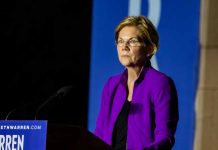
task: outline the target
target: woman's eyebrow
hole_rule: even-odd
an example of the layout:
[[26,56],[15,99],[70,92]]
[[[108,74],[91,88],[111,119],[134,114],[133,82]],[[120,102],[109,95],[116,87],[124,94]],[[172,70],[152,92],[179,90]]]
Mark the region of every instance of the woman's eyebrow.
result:
[[[130,37],[129,39],[128,37],[128,41],[130,39],[134,39],[134,38],[138,39],[138,37]],[[118,39],[124,39],[122,37],[118,37]]]

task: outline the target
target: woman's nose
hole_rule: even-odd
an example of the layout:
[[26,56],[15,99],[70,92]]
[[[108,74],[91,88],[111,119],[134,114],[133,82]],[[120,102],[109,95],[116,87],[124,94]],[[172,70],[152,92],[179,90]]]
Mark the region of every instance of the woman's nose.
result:
[[122,50],[129,50],[129,46],[127,42],[125,42],[122,47]]

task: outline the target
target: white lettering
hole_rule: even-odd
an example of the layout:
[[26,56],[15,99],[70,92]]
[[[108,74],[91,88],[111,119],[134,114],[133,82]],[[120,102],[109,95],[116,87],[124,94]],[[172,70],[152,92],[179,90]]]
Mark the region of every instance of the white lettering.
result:
[[17,135],[13,135],[12,140],[13,141],[12,144],[12,150],[16,150],[15,146],[17,143]]
[[0,150],[23,150],[24,148],[24,135],[0,135]]
[[4,150],[5,137],[2,135],[0,135],[0,150]]
[[12,135],[6,135],[5,149],[7,150],[11,150],[10,146],[12,141],[11,136]]
[[18,143],[17,150],[23,150],[24,148],[24,136],[23,134],[21,139],[19,135],[18,138]]

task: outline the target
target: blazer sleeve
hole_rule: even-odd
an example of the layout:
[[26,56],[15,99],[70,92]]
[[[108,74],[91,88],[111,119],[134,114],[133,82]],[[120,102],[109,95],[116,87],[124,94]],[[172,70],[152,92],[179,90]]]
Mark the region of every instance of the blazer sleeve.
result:
[[104,86],[101,97],[100,111],[99,111],[97,119],[96,126],[94,133],[96,136],[103,140],[104,135],[103,131],[104,133],[105,120],[107,111],[106,113],[106,106],[107,108],[106,104],[107,106],[106,102],[109,98],[109,85],[110,79],[108,79],[108,80]]
[[154,130],[155,137],[155,141],[148,146],[148,147],[144,148],[144,150],[169,150],[173,147],[175,140],[174,136],[179,118],[178,103],[178,98],[176,88],[174,83],[172,79],[168,77],[162,77],[158,82],[158,86],[157,84],[153,95],[153,100],[155,115],[155,132]]

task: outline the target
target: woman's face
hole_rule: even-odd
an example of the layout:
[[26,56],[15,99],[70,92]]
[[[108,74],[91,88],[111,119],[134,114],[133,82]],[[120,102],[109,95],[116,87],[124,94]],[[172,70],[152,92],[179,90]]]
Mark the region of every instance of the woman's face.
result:
[[142,42],[139,41],[140,32],[138,28],[134,26],[126,26],[120,30],[119,35],[117,41],[117,48],[119,60],[122,65],[126,67],[138,67],[143,65],[146,59],[146,51],[145,47]]

